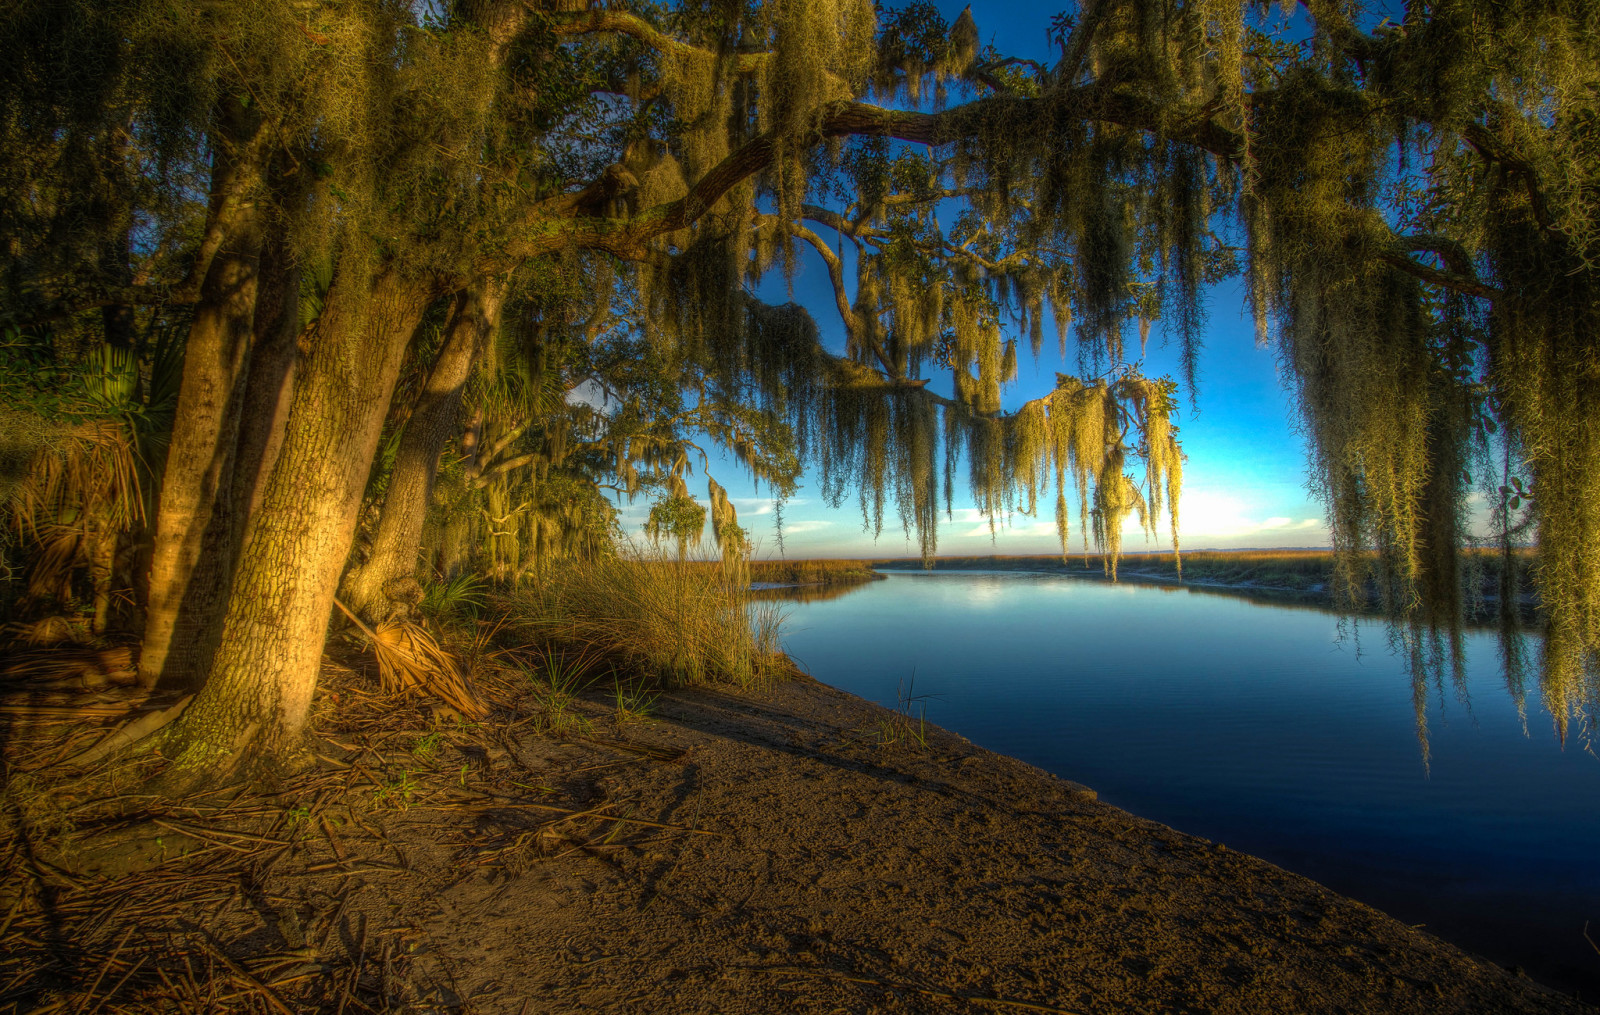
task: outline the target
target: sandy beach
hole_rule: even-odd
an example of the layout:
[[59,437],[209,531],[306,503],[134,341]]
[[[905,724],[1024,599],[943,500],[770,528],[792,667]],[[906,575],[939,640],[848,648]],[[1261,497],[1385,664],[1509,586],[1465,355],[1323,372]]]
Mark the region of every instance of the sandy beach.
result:
[[649,721],[621,723],[600,690],[572,700],[559,736],[531,710],[519,726],[448,733],[423,710],[350,708],[354,685],[332,675],[323,696],[345,694],[345,707],[320,719],[329,756],[274,797],[211,797],[99,822],[56,851],[36,834],[8,874],[0,912],[11,911],[0,974],[17,975],[0,1010],[29,1011],[146,957],[120,987],[124,1010],[177,1010],[148,970],[185,959],[199,989],[235,999],[235,1011],[396,1011],[476,1013],[697,1012],[1580,1012],[1593,1010],[1292,873],[1098,802],[1094,792],[799,675],[758,693],[686,690],[660,696]]

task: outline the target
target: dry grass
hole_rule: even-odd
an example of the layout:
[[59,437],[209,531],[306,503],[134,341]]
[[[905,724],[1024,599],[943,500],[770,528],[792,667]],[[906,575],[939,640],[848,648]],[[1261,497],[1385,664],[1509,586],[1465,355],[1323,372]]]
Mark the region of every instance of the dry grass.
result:
[[616,670],[643,675],[669,686],[718,683],[747,687],[763,684],[780,665],[778,638],[781,616],[775,603],[751,603],[745,586],[715,567],[679,562],[660,556],[618,555],[587,562],[554,562],[535,582],[506,594],[499,608],[507,614],[506,634],[545,653],[578,647],[601,655]]

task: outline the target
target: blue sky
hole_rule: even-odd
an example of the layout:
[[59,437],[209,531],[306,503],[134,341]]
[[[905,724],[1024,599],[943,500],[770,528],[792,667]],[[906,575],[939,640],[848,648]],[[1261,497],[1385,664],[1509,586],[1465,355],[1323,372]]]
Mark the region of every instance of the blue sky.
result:
[[[1209,294],[1209,321],[1201,363],[1197,408],[1184,399],[1180,436],[1186,456],[1179,535],[1186,549],[1241,547],[1326,546],[1328,537],[1322,507],[1307,492],[1305,443],[1295,431],[1294,411],[1271,349],[1258,348],[1238,287],[1230,282]],[[896,520],[886,518],[884,532],[876,541],[864,528],[858,504],[850,496],[836,509],[823,503],[813,474],[807,473],[794,497],[784,504],[784,557],[916,555],[915,536],[907,537]],[[943,555],[1052,553],[1058,551],[1052,503],[1043,504],[1038,517],[1014,516],[994,532],[964,494],[964,476],[957,478],[953,518],[941,518],[938,552]],[[1046,35],[1053,6],[974,3],[973,9],[982,40],[1005,53],[1049,60],[1052,54]],[[761,494],[731,459],[711,459],[710,473],[727,488],[761,558],[780,555],[771,498]],[[792,297],[811,311],[831,349],[843,351],[843,338],[825,268],[813,251],[800,243],[803,259]],[[1003,393],[1007,410],[1051,390],[1056,370],[1074,372],[1073,363],[1060,363],[1052,340],[1036,364],[1023,355],[1018,380]],[[1176,343],[1166,344],[1159,325],[1152,330],[1143,368],[1146,375],[1180,375]],[[1125,551],[1169,548],[1166,538],[1147,540],[1132,518],[1125,529]],[[621,507],[624,531],[638,534],[649,505],[642,501]],[[781,303],[786,297],[781,277],[765,281],[759,295]],[[951,21],[964,5],[943,0],[937,5]],[[703,498],[704,477],[699,468],[690,490]]]

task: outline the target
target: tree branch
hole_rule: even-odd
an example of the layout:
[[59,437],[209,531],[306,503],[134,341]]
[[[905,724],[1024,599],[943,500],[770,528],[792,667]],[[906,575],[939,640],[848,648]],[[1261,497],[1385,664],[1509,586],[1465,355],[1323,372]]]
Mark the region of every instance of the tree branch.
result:
[[[677,39],[661,31],[634,14],[595,7],[581,12],[551,15],[549,25],[551,32],[558,37],[592,34],[618,34],[627,36],[659,52],[712,60],[718,55],[711,51]],[[735,54],[734,72],[744,76],[753,73],[770,60],[771,54],[764,52]]]

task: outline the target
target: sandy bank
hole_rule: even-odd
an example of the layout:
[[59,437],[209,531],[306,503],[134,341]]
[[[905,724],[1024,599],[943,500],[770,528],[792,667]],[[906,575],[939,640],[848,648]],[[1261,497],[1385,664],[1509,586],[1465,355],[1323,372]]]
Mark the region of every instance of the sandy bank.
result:
[[[328,734],[338,765],[309,776],[279,800],[276,818],[256,804],[186,817],[196,853],[174,857],[171,830],[157,871],[176,885],[221,884],[184,911],[182,890],[168,889],[162,904],[183,920],[203,920],[208,938],[295,1010],[333,1010],[347,983],[371,1010],[495,1013],[848,1012],[1577,1012],[1590,1010],[1284,870],[1099,803],[1092,792],[930,726],[923,745],[886,710],[803,677],[758,694],[682,691],[658,699],[653,722],[621,725],[599,693],[572,706],[587,722],[560,738],[513,728],[488,750],[450,737],[398,736],[393,713],[381,728],[352,722]],[[124,899],[139,875],[95,875],[97,847],[89,842],[51,864],[70,864],[80,888]],[[90,897],[80,930],[57,911],[57,934],[97,935],[108,951],[122,931],[94,913]],[[311,973],[250,963],[298,954]],[[278,845],[218,835],[231,826]]]

